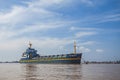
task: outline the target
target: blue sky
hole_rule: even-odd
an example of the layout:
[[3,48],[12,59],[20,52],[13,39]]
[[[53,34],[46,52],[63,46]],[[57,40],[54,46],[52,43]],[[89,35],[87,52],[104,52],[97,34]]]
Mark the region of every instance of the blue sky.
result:
[[120,1],[118,0],[10,0],[6,1],[4,0],[0,0],[0,56],[0,61],[9,61],[18,60],[20,59],[22,54],[28,46],[28,42],[30,41],[33,43],[33,47],[38,50],[38,54],[43,55],[56,54],[60,54],[73,52],[73,45],[74,39],[77,43],[77,51],[79,52],[83,52],[83,56],[84,60],[95,61],[109,61],[120,60],[120,28]]

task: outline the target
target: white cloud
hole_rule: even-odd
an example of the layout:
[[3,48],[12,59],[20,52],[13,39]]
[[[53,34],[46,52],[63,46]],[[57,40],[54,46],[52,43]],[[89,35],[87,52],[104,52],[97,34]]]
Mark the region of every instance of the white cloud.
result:
[[94,41],[88,41],[80,43],[80,45],[93,45],[97,43]]
[[[58,9],[62,8],[71,7],[73,5],[74,5],[79,2],[79,1],[80,0],[38,0],[36,1],[28,2],[24,2],[26,3],[30,6],[29,7],[41,8],[48,9],[52,9],[50,8],[54,9]],[[81,0],[80,1],[81,2]]]
[[93,15],[85,17],[84,17],[82,21],[79,22],[86,24],[84,23],[89,24],[95,24],[109,22],[120,21],[120,16],[119,12],[111,11],[109,12],[104,12],[103,14]]
[[50,0],[52,1],[48,0],[38,0],[36,1],[28,2],[29,6],[32,7],[46,7],[50,6],[57,5],[61,4],[65,2],[64,0]]
[[102,18],[99,18],[101,19],[97,22],[100,23],[108,22],[115,21],[120,21],[120,14],[118,13],[113,14],[107,15]]
[[[6,53],[6,50],[9,51],[14,51],[19,49],[24,43],[25,42],[27,42],[23,39],[19,39],[15,40],[3,41],[0,42],[1,46],[0,44],[0,49],[1,51],[5,51]],[[8,52],[8,53],[9,53],[10,52]]]
[[38,20],[42,20],[42,21],[46,19],[46,18],[50,18],[51,16],[51,18],[56,16],[60,14],[53,12],[40,8],[40,9],[25,7],[17,6],[13,6],[13,8],[11,9],[12,10],[6,13],[4,13],[4,12],[0,14],[0,24],[5,24],[3,25],[9,24],[9,26],[11,26],[15,25],[15,26],[19,24],[19,25],[22,24],[26,24],[27,22],[27,24],[31,22],[34,23],[34,22],[38,22]]
[[98,31],[102,29],[96,28],[91,28],[93,27],[88,28],[80,27],[75,27],[74,26],[70,27],[71,32],[72,31],[77,31],[75,30],[81,31],[79,30],[84,31]]
[[83,46],[81,46],[79,47],[80,51],[84,53],[85,52],[90,52],[92,50]]
[[[88,30],[90,30],[90,28],[93,29],[91,28],[96,26],[90,26],[93,25],[99,24],[98,25],[101,23],[114,22],[120,21],[120,11],[119,13],[120,10],[119,9],[108,11],[101,13],[103,14],[89,15],[88,16],[86,15],[85,17],[81,17],[81,19],[76,20],[76,23],[78,23],[82,25],[77,27],[78,26],[73,26],[69,29],[72,30],[79,30],[84,29],[82,30],[87,30],[87,28],[82,28],[85,27],[89,27]],[[96,30],[97,29],[99,30],[99,28],[94,28],[92,28]]]
[[52,29],[55,29],[61,27],[62,27],[67,24],[59,21],[58,21],[53,23],[51,22],[44,24],[46,23],[39,23],[41,24],[38,23],[30,25],[26,25],[21,27],[17,29],[14,29],[14,27],[9,28],[7,27],[1,27],[0,30],[1,28],[0,35],[0,39],[1,41],[7,39],[11,38],[12,36],[12,38],[22,35],[27,34],[31,35],[33,31],[35,33],[39,31],[39,32],[43,33],[42,32]]
[[[10,56],[9,57],[10,62],[12,60],[18,60],[20,59],[22,54],[26,49],[28,46],[28,41],[32,41],[30,42],[34,45],[32,47],[38,50],[38,54],[46,55],[55,54],[60,54],[64,52],[61,50],[60,49],[61,46],[65,46],[64,47],[74,42],[71,40],[64,39],[52,38],[39,38],[41,39],[37,38],[38,39],[34,38],[30,38],[26,37],[28,38],[20,38],[7,41],[6,40],[1,42],[0,43],[1,44],[0,47],[1,54],[0,52],[1,58],[2,56],[5,60],[5,56],[6,57]],[[59,49],[59,53],[58,51]],[[65,55],[65,52],[64,53]]]
[[98,33],[96,32],[79,32],[74,35],[76,36],[74,37],[79,38],[87,36],[96,35]]
[[66,5],[68,1],[60,0],[51,0],[53,1],[45,0],[35,0],[37,1],[32,1],[27,3],[27,6],[23,7],[24,6],[17,6],[13,5],[12,8],[11,8],[8,10],[4,12],[0,12],[0,25],[2,24],[7,25],[5,24],[9,24],[9,26],[11,26],[15,25],[15,26],[19,24],[20,26],[20,24],[24,24],[28,23],[26,24],[37,22],[46,21],[50,20],[55,19],[56,15],[58,18],[61,14],[58,13],[54,11],[47,9],[46,9],[43,7],[41,6],[49,6],[49,8],[53,6],[55,4],[59,4],[63,5],[61,4],[66,3]]
[[87,49],[86,47],[85,52],[90,52],[91,51],[88,47]]
[[63,5],[63,3],[66,4],[70,2],[69,0],[66,1],[62,0],[51,0],[53,1],[45,0],[36,0],[38,1],[33,1],[26,4],[28,5],[24,7],[22,6],[14,6],[13,4],[12,8],[7,11],[3,12],[0,12],[0,27],[1,25],[0,29],[1,29],[0,35],[0,39],[5,39],[16,36],[23,34],[37,31],[41,31],[55,28],[60,27],[64,27],[62,26],[68,25],[66,24],[70,22],[68,21],[69,22],[65,21],[64,21],[58,18],[62,17],[60,16],[62,15],[54,11],[48,10],[50,9],[43,8],[43,6],[46,7],[44,6],[49,6],[49,8],[53,6],[54,4],[58,4]]
[[[71,27],[70,30],[74,32],[75,31],[77,30],[80,31],[75,34],[75,37],[71,37],[69,36],[64,39],[65,38],[56,38],[50,37],[40,36],[40,38],[34,37],[34,39],[30,37],[28,37],[32,34],[39,31],[40,34],[42,31],[46,31],[51,29],[55,29],[61,27],[71,26],[73,26],[69,24],[78,23],[80,23],[81,21],[82,24],[90,22],[99,22],[116,21],[114,20],[118,21],[120,15],[118,14],[114,15],[107,15],[109,16],[104,15],[94,16],[83,18],[82,21],[74,20],[69,20],[65,21],[65,19],[63,15],[62,14],[55,11],[54,8],[57,9],[61,7],[70,6],[76,2],[78,1],[70,0],[32,0],[32,2],[25,3],[28,5],[24,6],[17,6],[13,5],[9,10],[4,12],[0,12],[0,47],[1,55],[3,53],[7,55],[14,55],[18,56],[17,52],[18,54],[21,50],[21,52],[25,50],[29,40],[30,41],[33,43],[33,47],[37,48],[38,52],[44,54],[42,53],[49,54],[56,54],[56,48],[60,48],[60,46],[65,46],[73,43],[73,38],[80,38],[82,37],[95,35],[97,34],[97,30],[100,30],[96,28],[85,28]],[[90,0],[81,0],[79,1],[89,5],[93,5],[93,2]],[[83,42],[82,45],[92,45],[96,43],[93,41],[86,41],[88,42]],[[85,47],[81,47],[79,48],[83,50],[83,52],[89,52],[92,50],[90,49]],[[22,37],[18,37],[25,34],[29,34],[29,36]],[[103,51],[99,49],[95,50],[98,52],[102,52]],[[104,16],[104,21],[103,19]],[[83,22],[85,23],[82,23]]]
[[[30,7],[41,7],[45,8],[57,6],[55,7],[58,8],[65,6],[63,7],[71,5],[75,3],[84,4],[88,6],[93,6],[94,4],[92,0],[50,0],[52,1],[48,0],[35,0],[37,1],[28,2],[24,2],[28,4],[29,4]],[[69,3],[69,5],[66,4]]]
[[[24,21],[26,19],[22,19],[26,17],[25,16],[24,12],[26,11],[25,8],[26,7],[22,7],[14,6],[11,10],[7,12],[3,12],[3,14],[1,11],[0,18],[0,24],[11,24],[13,25],[21,21]],[[10,26],[11,25],[9,25],[9,26]]]
[[[18,35],[29,32],[41,31],[46,29],[50,29],[63,26],[67,25],[67,24],[71,22],[68,21],[64,21],[61,19],[57,19],[61,17],[61,14],[53,11],[51,11],[42,7],[41,8],[41,4],[43,6],[49,6],[49,7],[55,4],[58,4],[63,5],[64,2],[66,4],[72,2],[72,0],[68,1],[70,0],[65,1],[63,0],[51,0],[53,1],[45,0],[36,0],[38,1],[33,1],[26,4],[29,5],[25,7],[21,6],[13,6],[9,11],[3,12],[0,13],[0,26],[2,27],[6,27],[6,29],[0,32],[0,36],[1,40],[4,37],[10,37]],[[75,34],[76,38],[77,38],[90,35],[94,35],[97,33],[95,32],[79,32]],[[94,28],[83,28],[71,27],[71,30],[88,30],[86,31],[97,30]],[[109,16],[106,18],[110,18],[110,19],[115,17],[119,17],[119,15],[115,15],[117,16]],[[87,2],[87,1],[89,2],[90,0],[82,0],[83,2]],[[15,30],[18,29],[20,30]],[[24,30],[23,28],[24,26]],[[61,25],[62,24],[64,25]]]
[[100,53],[98,52],[103,52],[105,50],[101,49],[96,49],[96,52]]
[[[0,35],[0,40],[2,40],[12,37],[17,36],[22,34],[27,33],[38,31],[41,31],[55,28],[60,27],[66,24],[64,23],[66,22],[59,20],[55,20],[60,16],[60,14],[53,11],[48,10],[41,7],[36,7],[37,5],[41,5],[43,4],[44,6],[48,4],[51,4],[48,6],[52,6],[55,2],[55,4],[58,4],[65,1],[61,0],[51,0],[53,1],[45,0],[47,1],[43,0],[38,0],[33,2],[30,2],[27,7],[20,6],[16,6],[12,5],[14,6],[9,10],[5,12],[0,12],[0,27],[1,25],[0,30],[1,28]],[[30,6],[33,5],[35,6]],[[56,17],[57,15],[57,18]]]
[[93,6],[94,5],[92,0],[81,0],[81,2],[90,6]]

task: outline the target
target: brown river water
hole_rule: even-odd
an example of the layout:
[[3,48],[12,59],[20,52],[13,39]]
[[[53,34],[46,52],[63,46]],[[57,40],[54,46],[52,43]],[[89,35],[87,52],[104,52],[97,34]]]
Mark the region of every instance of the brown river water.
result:
[[59,64],[27,64],[11,63],[1,63],[0,66],[0,80],[120,80],[120,64],[87,64],[75,65],[71,65],[63,64],[65,65]]

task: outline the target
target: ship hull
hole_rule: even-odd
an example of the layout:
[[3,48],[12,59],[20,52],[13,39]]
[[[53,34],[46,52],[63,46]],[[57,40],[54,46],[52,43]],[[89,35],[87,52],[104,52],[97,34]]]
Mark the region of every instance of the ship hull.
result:
[[72,59],[68,60],[40,60],[38,59],[34,60],[30,59],[32,60],[20,60],[20,63],[35,63],[48,64],[80,64],[81,63],[81,59],[77,59],[71,60]]
[[35,63],[48,64],[80,64],[81,62],[81,58],[82,54],[67,54],[66,56],[62,57],[47,57],[47,58],[42,56],[42,57],[34,59],[26,59],[28,58],[24,59],[22,59],[18,62],[23,63]]

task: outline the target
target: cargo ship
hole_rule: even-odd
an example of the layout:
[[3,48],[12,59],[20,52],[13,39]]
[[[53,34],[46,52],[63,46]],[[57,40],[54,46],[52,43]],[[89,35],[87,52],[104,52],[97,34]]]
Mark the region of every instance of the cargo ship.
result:
[[37,49],[36,51],[33,47],[32,49],[32,45],[29,41],[29,46],[26,50],[22,55],[22,57],[19,61],[19,63],[35,63],[50,64],[80,64],[81,63],[82,53],[77,53],[76,50],[76,42],[74,42],[74,52],[73,53],[65,54],[50,55],[42,56],[38,54],[37,53]]

